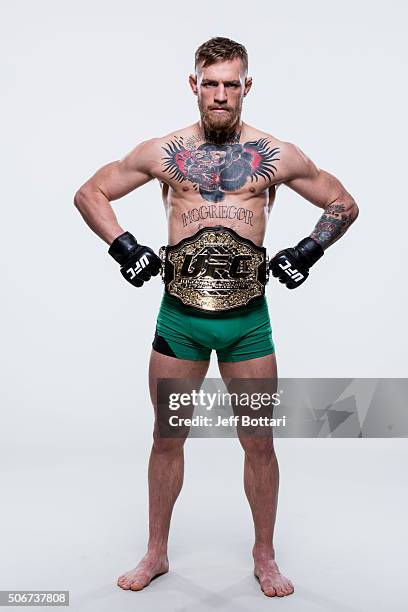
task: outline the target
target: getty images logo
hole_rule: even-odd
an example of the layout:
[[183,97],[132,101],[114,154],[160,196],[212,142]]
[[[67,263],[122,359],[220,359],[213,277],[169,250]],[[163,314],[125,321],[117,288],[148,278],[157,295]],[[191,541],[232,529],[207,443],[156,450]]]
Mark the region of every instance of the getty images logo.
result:
[[149,260],[146,254],[144,254],[136,263],[134,267],[130,267],[130,268],[126,270],[126,273],[130,275],[130,280],[132,280],[148,265],[149,261]]
[[291,264],[285,257],[285,264],[279,263],[279,267],[295,282],[298,282],[304,279],[304,275],[296,269],[297,268],[293,269],[291,267],[290,268]]

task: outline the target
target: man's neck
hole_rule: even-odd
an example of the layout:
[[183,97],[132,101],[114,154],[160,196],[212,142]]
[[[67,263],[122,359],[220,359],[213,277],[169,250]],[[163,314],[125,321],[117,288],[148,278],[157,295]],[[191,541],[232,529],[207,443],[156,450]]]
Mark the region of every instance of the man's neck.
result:
[[208,143],[217,144],[230,144],[239,142],[242,129],[242,121],[239,119],[235,125],[228,130],[214,130],[203,124],[201,120],[198,123],[199,131],[203,140]]

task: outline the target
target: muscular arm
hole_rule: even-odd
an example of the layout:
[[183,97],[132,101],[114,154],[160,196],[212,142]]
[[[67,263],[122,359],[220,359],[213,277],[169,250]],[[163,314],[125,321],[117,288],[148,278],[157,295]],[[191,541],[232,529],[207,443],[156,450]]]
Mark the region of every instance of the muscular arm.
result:
[[74,203],[89,227],[101,238],[109,244],[124,231],[119,224],[110,202],[120,198],[153,179],[152,170],[154,162],[153,150],[156,142],[151,140],[140,144],[121,160],[112,162],[102,167],[87,181],[80,188],[75,194]]
[[358,216],[358,207],[353,198],[337,178],[325,171],[320,169],[297,147],[289,143],[285,143],[281,156],[284,160],[286,177],[283,182],[307,200],[325,210],[310,236],[325,249],[329,247],[343,235]]

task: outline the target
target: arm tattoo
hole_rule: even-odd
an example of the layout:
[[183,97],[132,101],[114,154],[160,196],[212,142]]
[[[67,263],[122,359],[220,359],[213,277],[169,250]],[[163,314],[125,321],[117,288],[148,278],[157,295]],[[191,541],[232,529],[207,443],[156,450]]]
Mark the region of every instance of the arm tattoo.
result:
[[332,203],[327,207],[315,227],[310,237],[317,241],[322,247],[324,249],[328,247],[339,238],[347,229],[352,222],[352,218],[347,213],[345,204],[336,204]]
[[274,177],[277,169],[273,162],[278,161],[279,148],[270,148],[268,139],[264,138],[244,143],[217,144],[205,142],[199,145],[190,138],[185,141],[182,137],[176,137],[163,147],[166,154],[163,158],[164,171],[168,173],[171,179],[181,182],[188,180],[194,183],[195,188],[204,200],[214,203],[223,201],[226,193],[233,192],[243,187],[248,179],[257,181],[261,178],[269,182]]

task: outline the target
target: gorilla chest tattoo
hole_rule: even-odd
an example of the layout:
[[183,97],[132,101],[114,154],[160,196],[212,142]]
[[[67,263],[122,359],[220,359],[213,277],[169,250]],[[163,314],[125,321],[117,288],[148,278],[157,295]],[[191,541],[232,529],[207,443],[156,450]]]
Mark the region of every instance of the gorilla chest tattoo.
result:
[[242,188],[248,180],[257,181],[261,178],[270,181],[277,170],[274,162],[279,161],[279,148],[271,148],[267,138],[263,138],[245,143],[215,144],[205,142],[199,145],[194,137],[186,140],[182,137],[176,138],[162,147],[166,154],[163,158],[164,170],[170,178],[179,182],[191,181],[203,199],[215,203],[223,201],[226,194],[236,191]]

